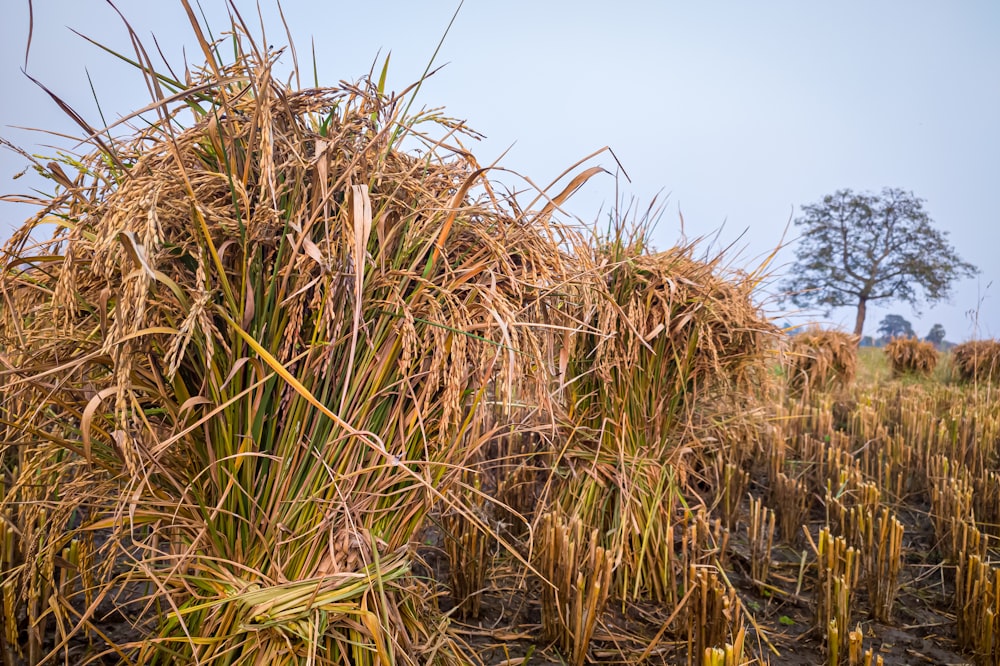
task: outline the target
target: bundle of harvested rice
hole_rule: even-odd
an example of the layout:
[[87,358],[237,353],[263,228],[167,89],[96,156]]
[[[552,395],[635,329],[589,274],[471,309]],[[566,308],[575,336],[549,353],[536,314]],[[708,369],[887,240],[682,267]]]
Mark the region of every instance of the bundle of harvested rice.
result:
[[802,391],[812,389],[825,390],[837,387],[847,387],[854,380],[857,364],[857,353],[858,337],[841,331],[825,330],[817,327],[806,330],[791,337],[788,343],[785,356],[785,368],[789,388],[796,391]]
[[683,245],[658,253],[649,253],[642,228],[627,234],[624,223],[614,239],[602,239],[577,254],[582,263],[577,319],[585,325],[567,338],[566,401],[570,444],[563,459],[592,471],[585,475],[561,475],[556,489],[561,510],[574,513],[608,539],[604,544],[621,564],[615,576],[615,593],[626,597],[641,596],[669,602],[676,591],[671,585],[672,567],[663,564],[664,553],[673,547],[666,527],[676,522],[674,495],[690,491],[689,480],[707,475],[713,457],[724,447],[725,424],[753,412],[768,378],[767,365],[775,331],[752,300],[754,281],[750,275],[725,270],[722,257],[696,259],[693,245]]
[[594,425],[613,416],[615,433],[627,433],[658,451],[674,428],[723,386],[732,393],[755,393],[764,379],[765,357],[771,348],[775,330],[751,299],[755,283],[748,274],[724,270],[723,255],[710,259],[694,259],[695,245],[682,245],[657,253],[649,253],[641,230],[627,243],[622,232],[612,241],[602,240],[579,254],[582,265],[580,283],[582,306],[578,314],[585,326],[570,339],[568,377],[575,397],[566,399],[569,404],[590,409]]
[[[721,258],[695,259],[693,245],[651,254],[642,234],[581,245],[573,232],[550,219],[554,208],[594,170],[587,170],[538,214],[501,203],[474,157],[459,144],[464,125],[431,112],[405,117],[405,97],[386,95],[380,82],[293,91],[272,75],[278,54],[264,51],[233,25],[234,62],[222,63],[216,45],[201,43],[209,63],[182,82],[154,72],[140,48],[136,57],[160,97],[135,131],[120,139],[86,128],[95,152],[36,166],[59,185],[55,195],[10,239],[0,269],[0,381],[0,462],[6,474],[0,506],[7,537],[3,563],[4,627],[30,626],[1,649],[38,664],[58,628],[63,647],[75,640],[130,663],[458,663],[472,660],[432,602],[426,582],[410,572],[412,542],[435,503],[464,518],[454,523],[487,533],[483,496],[491,491],[530,506],[530,483],[481,489],[471,471],[514,468],[532,482],[536,470],[482,462],[498,449],[510,458],[533,456],[523,414],[542,414],[557,425],[545,439],[575,470],[556,469],[557,499],[610,543],[601,588],[612,575],[616,592],[680,601],[687,593],[676,586],[708,541],[704,517],[690,560],[669,560],[689,478],[705,475],[729,431],[742,433],[767,373],[773,328],[752,301],[756,277],[724,269]],[[136,633],[120,637],[78,613],[96,598],[117,605]],[[41,224],[56,223],[55,235],[38,243]]]
[[890,362],[894,375],[899,376],[905,374],[928,375],[933,371],[937,364],[938,354],[932,343],[913,338],[904,338],[900,337],[893,339],[884,347],[884,351]]
[[[29,619],[28,653],[37,657],[48,625],[73,630],[133,663],[416,663],[425,648],[446,663],[467,660],[428,606],[426,585],[409,573],[408,547],[431,506],[459,482],[461,470],[496,432],[488,413],[510,411],[513,403],[544,409],[550,389],[548,330],[558,312],[556,285],[566,285],[568,264],[547,212],[527,215],[501,205],[471,154],[453,147],[462,125],[431,112],[404,118],[403,98],[387,96],[375,82],[295,91],[272,76],[276,53],[264,53],[234,25],[236,62],[223,66],[207,43],[208,66],[185,83],[150,74],[150,89],[178,91],[157,104],[158,120],[113,143],[98,131],[93,154],[42,167],[61,188],[8,242],[0,276],[0,337],[6,382],[0,401],[1,439],[15,445],[17,475],[0,508],[18,530],[19,565],[4,572],[23,599],[4,594],[9,627]],[[67,609],[33,602],[60,583],[53,564],[72,540],[90,538],[95,530],[108,530],[102,553],[80,573],[93,583],[86,592],[137,606],[123,612],[145,631],[118,645]],[[124,583],[156,594],[149,604],[122,593]],[[35,244],[32,238],[47,221],[58,224],[52,240]],[[474,511],[456,504],[476,529],[488,529]]]
[[953,367],[957,370],[961,379],[965,381],[1000,381],[1000,341],[992,339],[967,342],[957,345],[951,351]]

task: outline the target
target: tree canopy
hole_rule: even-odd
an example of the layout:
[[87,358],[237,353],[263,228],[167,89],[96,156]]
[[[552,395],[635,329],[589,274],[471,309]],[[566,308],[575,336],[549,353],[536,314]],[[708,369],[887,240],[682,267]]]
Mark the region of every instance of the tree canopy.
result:
[[889,300],[917,304],[922,297],[931,302],[946,298],[953,281],[974,275],[978,269],[961,259],[947,240],[947,232],[938,230],[922,206],[925,201],[899,188],[885,188],[878,194],[843,189],[824,197],[822,201],[802,207],[802,215],[793,221],[801,233],[791,277],[782,285],[798,307],[831,307],[856,306],[857,312],[854,333],[861,336],[868,304],[873,301]]
[[883,338],[888,339],[899,337],[915,337],[915,332],[910,322],[900,315],[896,314],[889,314],[880,321],[877,331]]
[[937,346],[940,346],[944,341],[946,334],[944,327],[939,323],[935,323],[926,336],[925,340],[932,343]]

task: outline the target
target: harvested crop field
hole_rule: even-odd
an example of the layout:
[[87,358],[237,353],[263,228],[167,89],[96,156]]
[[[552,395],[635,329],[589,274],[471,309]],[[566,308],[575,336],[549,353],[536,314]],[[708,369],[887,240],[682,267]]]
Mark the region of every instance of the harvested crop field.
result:
[[601,234],[564,220],[558,208],[598,170],[583,167],[524,207],[502,192],[461,141],[471,130],[435,111],[408,115],[407,98],[387,94],[378,80],[296,91],[272,77],[273,58],[233,25],[235,61],[210,61],[183,83],[160,74],[159,119],[118,140],[95,132],[89,154],[37,164],[59,188],[5,245],[0,277],[0,664],[679,664],[1000,664],[1000,416],[995,383],[899,379],[858,366],[857,338],[823,330],[789,338],[771,323],[754,299],[761,271],[744,272],[688,243],[659,251],[650,246],[648,221],[618,218]]

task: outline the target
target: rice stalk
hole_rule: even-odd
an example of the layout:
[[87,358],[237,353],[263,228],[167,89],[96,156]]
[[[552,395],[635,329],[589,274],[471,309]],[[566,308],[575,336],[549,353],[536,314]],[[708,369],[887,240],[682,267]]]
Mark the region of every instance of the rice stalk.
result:
[[[954,562],[971,546],[967,541],[970,533],[967,528],[974,528],[972,476],[966,468],[958,466],[946,456],[938,455],[931,459],[928,474],[930,489],[931,519],[935,529],[935,533],[947,559]],[[980,540],[979,531],[975,529],[973,546],[978,552]]]
[[810,496],[807,486],[803,481],[790,477],[783,472],[779,472],[772,482],[768,504],[773,507],[777,517],[781,538],[786,542],[792,545],[797,544],[800,538],[801,530],[806,521],[810,505]]
[[832,664],[846,657],[849,647],[849,626],[852,610],[853,594],[858,582],[860,571],[859,554],[857,550],[848,546],[844,537],[834,537],[826,526],[819,533],[816,553],[817,557],[816,611],[817,625],[827,630],[828,655]]
[[741,499],[745,494],[750,482],[750,472],[733,463],[726,462],[723,466],[720,476],[722,481],[717,485],[720,489],[716,503],[721,514],[721,518],[726,528],[732,530],[735,526],[737,520]]
[[542,516],[540,525],[539,568],[545,578],[542,589],[543,629],[549,639],[558,641],[562,652],[574,666],[581,666],[586,661],[588,648],[600,615],[603,611],[609,595],[611,583],[612,563],[608,552],[598,544],[597,530],[587,530],[576,515],[568,520],[554,513],[547,513]]
[[[712,648],[722,648],[725,660],[727,641],[731,640],[742,649],[742,641],[740,637],[746,633],[743,624],[742,607],[735,590],[725,583],[715,567],[696,567],[692,565],[689,577],[694,593],[690,601],[685,607],[687,619],[688,663],[706,663],[707,659],[717,659],[717,654]],[[736,650],[730,650],[731,657],[735,659],[739,656]]]
[[862,562],[873,619],[887,624],[891,619],[893,606],[898,590],[899,576],[902,564],[902,542],[904,527],[888,508],[884,507],[878,517],[870,510],[858,513],[864,518],[859,529],[862,536]]
[[[457,603],[459,615],[464,618],[479,618],[482,596],[485,587],[489,556],[494,547],[492,535],[470,521],[463,511],[452,511],[442,516],[442,527],[444,534],[444,546],[448,561],[452,594]],[[488,508],[482,498],[468,492],[459,506],[474,507],[479,515],[487,525],[493,524],[487,515]],[[480,491],[478,480],[473,480],[471,486],[476,491]]]
[[726,269],[722,257],[695,259],[695,245],[684,245],[655,253],[649,248],[649,213],[637,224],[619,216],[605,235],[596,234],[590,245],[575,250],[583,278],[576,288],[578,328],[567,337],[564,354],[568,441],[557,468],[571,470],[555,488],[556,500],[563,510],[578,512],[585,523],[610,536],[607,545],[621,564],[616,575],[616,593],[628,597],[649,597],[663,601],[674,597],[670,581],[685,572],[668,570],[664,554],[673,547],[665,538],[674,518],[666,507],[691,499],[691,478],[710,473],[712,462],[725,448],[726,431],[739,431],[738,419],[762,417],[756,401],[766,374],[764,361],[773,328],[763,320],[751,298],[755,278]]
[[741,666],[746,663],[744,652],[744,647],[746,635],[745,628],[741,627],[737,633],[732,644],[727,643],[724,647],[706,648],[701,664],[704,666]]
[[995,664],[1000,656],[1000,579],[995,568],[977,554],[970,553],[961,555],[956,572],[956,618],[958,642],[960,647],[973,653],[977,665]]
[[759,589],[763,590],[768,581],[768,576],[770,569],[775,529],[775,514],[773,510],[765,508],[762,499],[751,498],[750,505],[750,517],[748,525],[748,538],[750,551],[751,575]]

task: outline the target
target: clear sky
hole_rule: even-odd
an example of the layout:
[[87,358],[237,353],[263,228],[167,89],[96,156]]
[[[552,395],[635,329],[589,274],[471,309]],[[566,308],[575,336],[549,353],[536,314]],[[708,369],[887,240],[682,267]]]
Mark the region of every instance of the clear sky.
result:
[[[800,207],[840,188],[877,191],[887,185],[914,191],[960,254],[983,270],[979,277],[956,284],[951,302],[915,311],[903,303],[870,310],[865,331],[872,334],[885,313],[902,313],[923,336],[935,322],[944,324],[950,340],[1000,335],[1000,219],[996,198],[1000,189],[1000,1],[845,0],[834,3],[789,1],[579,1],[466,0],[437,59],[446,66],[423,86],[417,104],[442,107],[488,137],[471,147],[483,164],[508,151],[501,163],[543,185],[595,149],[610,145],[632,180],[617,185],[642,208],[656,195],[666,203],[654,240],[661,249],[678,240],[682,212],[688,238],[719,234],[718,243],[743,249],[737,262],[751,267],[780,242],[784,228]],[[286,0],[283,9],[304,70],[310,72],[313,38],[321,85],[356,80],[391,51],[389,86],[398,91],[419,78],[457,6],[457,0],[363,2]],[[94,126],[102,125],[87,79],[88,72],[108,122],[150,102],[143,80],[132,70],[70,32],[71,27],[127,54],[132,50],[120,20],[104,0],[34,0],[34,38],[26,70],[64,98]],[[28,0],[4,0],[4,20],[0,25],[0,136],[34,153],[53,153],[46,145],[67,143],[11,126],[28,126],[77,134],[76,129],[42,91],[21,74],[28,31]],[[173,66],[200,62],[199,52],[180,2],[119,0],[120,9],[151,48],[153,34]],[[568,208],[588,223],[616,199],[615,178],[593,178]],[[12,181],[24,162],[11,151],[0,150],[0,193],[21,192],[39,184],[29,176]],[[288,41],[272,0],[260,0],[270,45]],[[18,205],[0,203],[0,239],[31,212]],[[222,0],[200,0],[214,31],[229,26]],[[779,275],[793,261],[793,230],[773,269]],[[255,2],[235,0],[247,21],[257,24]],[[853,311],[832,312],[829,322],[852,328]],[[606,153],[594,161],[614,172],[616,161]]]

